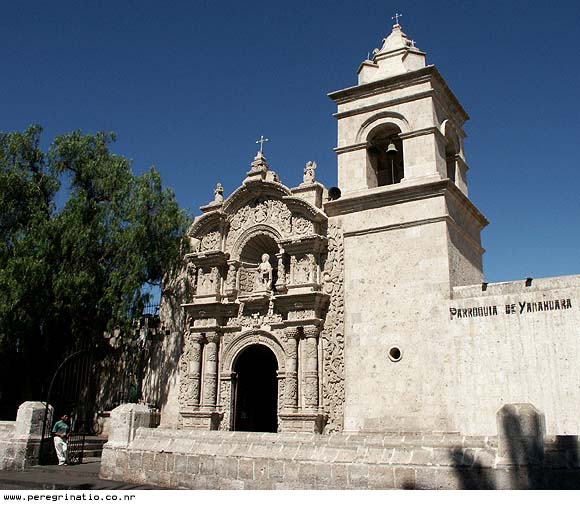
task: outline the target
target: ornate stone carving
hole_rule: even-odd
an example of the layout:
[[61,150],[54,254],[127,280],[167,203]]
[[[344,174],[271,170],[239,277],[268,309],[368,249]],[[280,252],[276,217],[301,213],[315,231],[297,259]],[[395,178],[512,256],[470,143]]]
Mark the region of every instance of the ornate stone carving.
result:
[[297,216],[292,218],[292,232],[300,236],[311,234],[315,231],[312,222],[305,218],[300,216]]
[[284,262],[284,252],[282,249],[281,252],[276,255],[278,260],[277,280],[276,285],[277,290],[280,291],[284,290],[286,286],[286,272]]
[[227,380],[222,380],[220,386],[220,399],[219,403],[223,411],[223,416],[219,428],[220,431],[229,431],[231,428],[231,408],[230,408],[232,399],[231,396],[232,385],[231,378]]
[[198,269],[198,285],[197,294],[199,295],[214,294],[216,291],[216,271],[217,267],[210,269],[205,267]]
[[220,239],[221,235],[219,231],[216,230],[209,233],[202,237],[200,245],[200,251],[212,251],[220,249]]
[[187,279],[190,287],[192,291],[192,294],[195,294],[197,286],[197,266],[192,261],[188,261],[187,266]]
[[291,224],[292,214],[285,203],[279,200],[266,200],[254,206],[247,205],[239,209],[230,220],[230,227],[226,242],[226,250],[231,251],[237,239],[244,231],[253,226],[262,223],[266,223],[279,231],[283,236],[288,236],[291,231]]
[[199,404],[200,378],[201,362],[201,348],[202,336],[198,333],[192,333],[188,331],[184,337],[184,347],[180,362],[180,387],[178,397],[180,407],[184,409],[191,405],[196,406]]
[[240,268],[239,285],[239,291],[243,293],[248,293],[252,292],[254,286],[255,278],[255,269],[249,269],[245,267]]
[[206,376],[204,380],[204,400],[203,402],[204,406],[213,408],[215,406],[217,395],[217,374],[210,374],[212,375],[206,373]]
[[234,264],[230,264],[228,268],[228,271],[226,281],[226,286],[228,293],[232,293],[234,292],[236,288],[236,284],[237,270],[235,265]]
[[298,341],[300,334],[298,327],[291,327],[284,330],[284,338],[285,346],[284,346],[287,358],[297,359],[297,353]]
[[217,374],[218,366],[217,362],[218,356],[217,350],[220,337],[218,333],[209,333],[206,335],[207,341],[205,355],[204,389],[203,394],[203,406],[207,408],[214,408],[217,400]]
[[343,409],[345,396],[344,385],[345,376],[344,369],[344,243],[342,230],[335,225],[329,225],[328,230],[328,254],[325,262],[323,278],[325,292],[330,295],[330,301],[321,337],[324,343],[323,364],[323,383],[322,400],[323,406],[328,415],[326,431],[331,432],[342,431],[344,426]]
[[305,376],[304,394],[305,404],[306,408],[318,408],[318,376]]
[[303,328],[304,338],[304,393],[305,407],[311,409],[318,408],[319,397],[318,378],[318,337],[319,331],[318,326],[308,325]]
[[257,223],[261,223],[265,221],[267,219],[268,215],[268,204],[265,202],[260,202],[262,203],[258,203],[254,209],[254,221]]
[[279,413],[281,412],[285,405],[286,391],[287,384],[285,379],[282,379],[278,378],[278,391],[277,412]]
[[215,346],[210,346],[208,345],[206,352],[206,359],[207,361],[216,362],[217,360],[217,347]]
[[275,312],[271,313],[266,313],[256,312],[250,315],[238,314],[238,316],[234,318],[229,318],[227,324],[233,326],[237,326],[259,328],[264,325],[279,323],[283,321],[281,314]]
[[316,263],[313,254],[308,254],[297,257],[292,255],[291,265],[292,271],[292,284],[301,284],[314,282],[316,275]]
[[213,266],[215,267],[212,267],[212,275],[214,280],[214,284],[213,288],[215,293],[219,293],[220,292],[220,288],[221,274],[220,270],[217,266]]

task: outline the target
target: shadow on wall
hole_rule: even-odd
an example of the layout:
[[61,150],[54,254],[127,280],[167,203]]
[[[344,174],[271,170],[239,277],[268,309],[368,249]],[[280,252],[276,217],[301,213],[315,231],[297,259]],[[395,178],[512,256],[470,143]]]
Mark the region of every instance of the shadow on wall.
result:
[[450,451],[459,488],[484,490],[503,489],[580,489],[580,467],[579,463],[580,447],[577,436],[557,436],[550,439],[545,438],[545,420],[543,415],[530,404],[513,404],[502,407],[497,413],[498,431],[498,447],[495,467],[483,466],[474,455],[474,451],[464,448],[455,448]]
[[175,379],[183,347],[183,332],[179,330],[184,327],[182,303],[186,300],[186,292],[185,271],[182,274],[164,285],[163,293],[160,310],[160,316],[162,327],[163,337],[151,350],[149,361],[144,365],[147,371],[143,381],[143,400],[147,403],[162,409],[167,405],[172,387],[172,383]]

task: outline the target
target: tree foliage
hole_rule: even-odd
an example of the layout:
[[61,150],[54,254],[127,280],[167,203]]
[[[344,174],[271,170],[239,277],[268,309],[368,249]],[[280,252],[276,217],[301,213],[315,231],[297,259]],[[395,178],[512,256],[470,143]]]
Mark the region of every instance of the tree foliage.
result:
[[57,137],[45,153],[40,146],[42,128],[34,126],[21,133],[0,133],[0,349],[4,354],[40,352],[52,355],[55,348],[61,349],[79,341],[91,342],[102,338],[104,333],[114,328],[127,329],[147,301],[146,285],[159,285],[164,274],[176,264],[189,216],[179,208],[172,190],[162,188],[161,175],[153,168],[139,177],[133,174],[131,161],[110,151],[109,146],[115,139],[113,134],[101,133],[86,136],[79,131]]

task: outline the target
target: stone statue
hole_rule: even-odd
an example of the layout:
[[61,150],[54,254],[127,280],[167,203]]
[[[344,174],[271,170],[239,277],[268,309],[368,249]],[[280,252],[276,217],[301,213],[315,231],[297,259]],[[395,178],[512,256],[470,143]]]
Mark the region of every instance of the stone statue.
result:
[[221,183],[218,182],[216,187],[214,191],[215,198],[214,199],[214,203],[222,203],[224,200],[224,189]]
[[303,185],[304,184],[312,184],[317,181],[316,180],[315,169],[316,171],[317,166],[316,162],[310,161],[309,160],[304,169]]
[[227,289],[231,291],[236,289],[236,269],[235,265],[231,264],[230,263],[227,275],[226,282]]
[[257,268],[256,274],[255,285],[255,289],[259,290],[264,289],[271,289],[272,283],[272,267],[269,261],[269,254],[263,254],[261,258],[262,261]]

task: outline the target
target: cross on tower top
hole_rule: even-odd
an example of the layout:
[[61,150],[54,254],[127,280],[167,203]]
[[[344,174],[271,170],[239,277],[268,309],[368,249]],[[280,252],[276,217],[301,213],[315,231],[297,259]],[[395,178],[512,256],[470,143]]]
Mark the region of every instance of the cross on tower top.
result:
[[402,17],[402,14],[398,13],[394,13],[396,14],[390,18],[394,20],[395,20],[395,26],[399,25],[398,19],[400,18],[398,17]]
[[269,141],[269,139],[263,137],[265,136],[261,135],[260,139],[256,141],[256,144],[260,144],[260,147],[259,152],[262,153],[263,153],[263,145],[264,143]]

